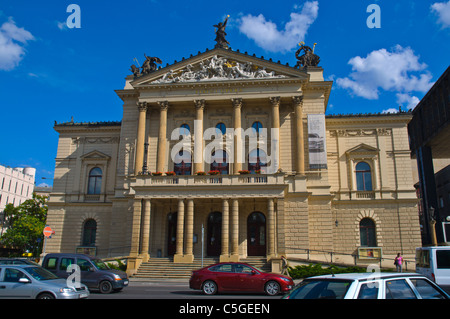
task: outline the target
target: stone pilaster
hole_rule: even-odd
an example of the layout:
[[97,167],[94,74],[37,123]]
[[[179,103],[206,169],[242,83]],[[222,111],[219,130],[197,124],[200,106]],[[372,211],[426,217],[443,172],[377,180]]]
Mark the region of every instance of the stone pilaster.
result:
[[295,143],[296,151],[296,156],[295,169],[297,174],[304,174],[305,170],[304,150],[303,117],[303,96],[295,96],[292,97],[294,105],[295,113],[295,127],[296,145]]
[[147,107],[147,102],[139,102],[137,103],[139,111],[138,123],[137,140],[136,150],[135,167],[135,175],[142,171],[143,166],[144,154],[145,132],[146,120],[146,116],[148,105]]
[[159,101],[157,102],[160,107],[160,122],[158,139],[158,143],[157,166],[157,172],[163,172],[165,167],[166,161],[166,145],[167,123],[167,113],[169,105],[168,101]]

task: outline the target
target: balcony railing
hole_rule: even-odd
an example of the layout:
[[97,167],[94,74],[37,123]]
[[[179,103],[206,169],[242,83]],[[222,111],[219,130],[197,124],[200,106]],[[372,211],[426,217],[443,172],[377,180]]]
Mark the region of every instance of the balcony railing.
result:
[[279,184],[284,184],[284,174],[272,174],[268,175],[262,174],[247,174],[245,175],[188,175],[166,176],[160,176],[142,175],[137,178],[136,183],[142,186],[170,186],[174,185],[179,186],[193,186],[216,185],[228,185],[232,186],[241,185],[256,185]]

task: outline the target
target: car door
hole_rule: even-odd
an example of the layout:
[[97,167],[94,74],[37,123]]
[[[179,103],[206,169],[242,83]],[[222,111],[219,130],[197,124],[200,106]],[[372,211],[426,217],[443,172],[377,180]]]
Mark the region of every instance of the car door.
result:
[[82,258],[77,258],[77,264],[79,267],[80,272],[81,276],[81,282],[90,288],[93,288],[98,286],[97,281],[97,275],[94,267],[89,260]]
[[219,285],[219,290],[234,290],[237,285],[237,279],[236,275],[233,270],[233,265],[231,264],[223,264],[216,268],[214,276],[218,285]]
[[263,291],[263,287],[262,278],[261,274],[250,267],[245,265],[237,264],[236,263],[234,271],[236,275],[237,282],[236,283],[236,289],[244,291]]
[[[22,270],[14,268],[5,267],[3,270],[2,279],[0,283],[0,297],[3,298],[15,299],[30,298],[32,297],[32,287],[31,280]],[[25,283],[18,281],[22,278],[26,278],[31,282]]]

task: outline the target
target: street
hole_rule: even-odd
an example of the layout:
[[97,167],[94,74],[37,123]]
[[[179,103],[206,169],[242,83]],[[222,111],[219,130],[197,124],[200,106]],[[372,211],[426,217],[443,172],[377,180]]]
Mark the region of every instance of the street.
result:
[[165,281],[134,281],[132,280],[127,287],[122,290],[122,291],[109,294],[102,294],[92,290],[89,299],[201,299],[207,300],[214,299],[270,299],[280,299],[282,295],[276,296],[268,296],[264,294],[244,293],[233,293],[221,294],[210,296],[203,295],[201,291],[190,289],[188,281],[173,281],[169,280]]

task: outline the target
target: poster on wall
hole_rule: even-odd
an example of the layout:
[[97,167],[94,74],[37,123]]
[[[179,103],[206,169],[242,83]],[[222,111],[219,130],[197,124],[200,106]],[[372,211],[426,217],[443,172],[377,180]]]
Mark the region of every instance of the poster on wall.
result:
[[309,160],[309,169],[327,169],[326,137],[325,128],[325,114],[308,114],[307,118],[308,120],[308,138]]

